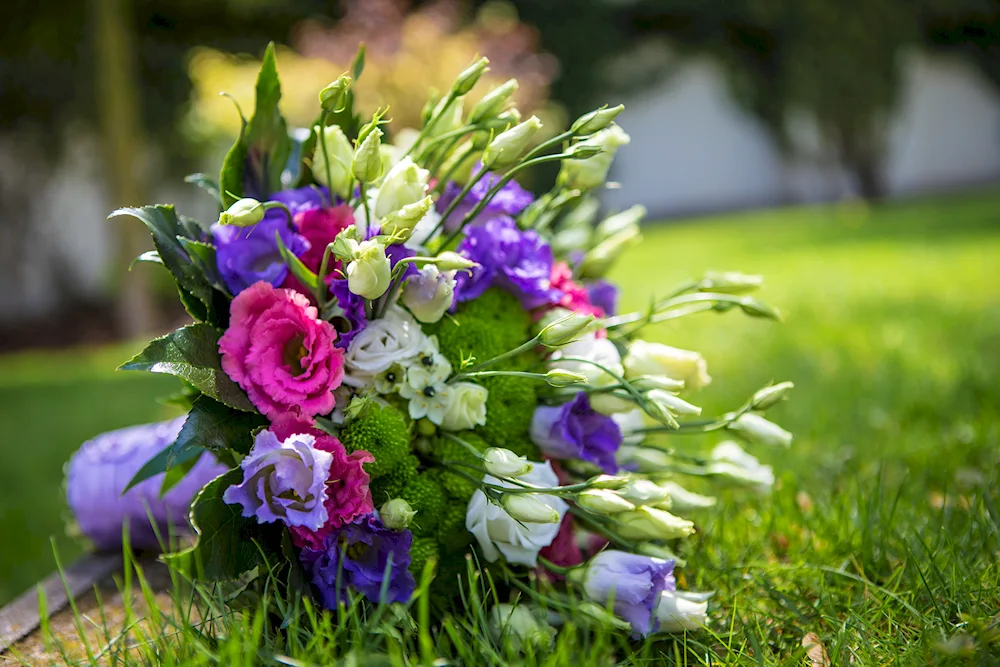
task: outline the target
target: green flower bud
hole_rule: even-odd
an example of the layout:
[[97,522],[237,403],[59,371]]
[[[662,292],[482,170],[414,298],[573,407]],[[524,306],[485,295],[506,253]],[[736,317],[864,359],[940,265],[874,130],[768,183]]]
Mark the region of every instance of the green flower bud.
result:
[[588,381],[588,377],[582,374],[563,369],[555,368],[548,371],[545,375],[545,380],[550,386],[557,387],[564,387],[576,384],[586,384]]
[[[496,130],[503,130],[516,125],[521,122],[522,117],[520,111],[515,108],[511,108],[501,113],[496,116],[482,121],[486,128]],[[488,143],[490,138],[488,133],[483,132],[479,133],[480,141],[475,145],[481,149]]]
[[654,389],[647,392],[645,397],[647,401],[659,403],[665,409],[676,415],[697,415],[701,413],[701,408],[687,402],[675,395],[660,389]]
[[542,344],[551,347],[556,347],[569,344],[586,334],[592,332],[597,326],[596,318],[590,314],[586,315],[574,312],[553,322],[541,330],[538,335]]
[[599,243],[585,254],[579,269],[582,278],[598,278],[603,276],[626,248],[639,241],[641,234],[637,226],[625,229],[611,237]]
[[488,169],[504,169],[517,163],[522,154],[526,151],[533,137],[542,126],[541,121],[535,116],[531,116],[529,119],[496,136],[485,148],[482,158],[482,165]]
[[624,105],[620,104],[612,108],[604,107],[588,112],[580,116],[570,127],[571,131],[578,135],[587,135],[592,134],[601,130],[608,126],[624,109]]
[[464,70],[459,74],[452,86],[452,91],[455,96],[463,96],[470,92],[482,76],[488,69],[489,59],[483,56]]
[[373,240],[360,242],[356,257],[348,265],[346,269],[349,290],[353,293],[368,299],[375,299],[383,295],[389,287],[391,276],[391,265],[383,245]]
[[385,526],[390,529],[396,531],[401,531],[407,529],[416,513],[405,499],[399,498],[394,498],[383,504],[379,510],[379,516]]
[[516,478],[528,473],[532,470],[533,464],[524,457],[519,456],[507,449],[491,447],[484,452],[482,458],[484,467],[488,473],[497,477],[511,477]]
[[705,291],[737,295],[752,292],[760,288],[763,283],[763,277],[759,275],[753,275],[734,272],[708,272],[698,286],[699,291]]
[[383,162],[381,150],[381,139],[384,133],[377,127],[371,130],[354,153],[352,164],[352,170],[355,177],[361,182],[366,184],[375,182],[382,176]]
[[444,251],[437,255],[434,263],[441,271],[460,270],[470,269],[478,265],[472,261],[465,257],[453,251]]
[[339,233],[335,238],[332,244],[333,248],[332,252],[337,259],[343,262],[350,262],[356,258],[360,249],[360,232],[356,227],[350,226]]
[[603,474],[593,478],[588,481],[590,488],[597,489],[607,489],[614,490],[622,488],[627,484],[630,478],[629,476],[615,476]]
[[632,386],[636,389],[642,391],[657,389],[670,392],[674,392],[679,391],[684,388],[685,384],[682,380],[678,380],[665,376],[642,375],[631,380]]
[[651,481],[640,477],[632,477],[628,483],[617,492],[621,497],[636,505],[658,505],[669,500],[669,494],[667,490]]
[[767,410],[786,398],[787,394],[795,385],[791,382],[787,381],[778,384],[763,388],[754,394],[751,400],[752,408],[759,411]]
[[588,489],[577,495],[576,502],[578,506],[595,513],[606,515],[617,514],[628,511],[633,511],[637,508],[633,503],[612,491],[601,489]]
[[647,506],[642,506],[633,512],[628,512],[617,515],[618,525],[618,531],[624,539],[647,540],[664,540],[675,539],[688,536],[695,532],[693,523],[676,516],[666,511]]
[[220,214],[219,220],[219,224],[224,225],[230,225],[242,227],[253,225],[261,221],[265,214],[265,209],[263,204],[256,199],[248,198],[243,198],[233,203],[227,210]]
[[559,177],[559,182],[568,187],[581,190],[589,190],[599,187],[604,184],[612,162],[618,149],[630,142],[630,137],[618,125],[612,124],[578,143],[577,145],[590,145],[599,147],[602,152],[584,160],[568,160],[562,162]]
[[334,193],[346,198],[349,194],[350,187],[352,180],[351,167],[355,150],[339,125],[332,125],[321,128],[317,125],[314,129],[318,136],[317,146],[313,155],[312,171],[314,179],[321,184],[329,187]]
[[516,493],[506,493],[501,498],[501,504],[505,511],[513,518],[522,522],[535,523],[558,523],[560,519],[559,514],[555,509],[539,499],[536,494]]
[[674,509],[683,510],[703,509],[711,507],[717,503],[716,498],[695,493],[684,488],[675,482],[669,481],[661,485],[669,492]]
[[341,110],[344,106],[348,90],[352,82],[352,78],[346,73],[322,89],[319,94],[320,105],[324,111],[333,112]]
[[376,219],[381,219],[406,206],[422,200],[427,194],[427,186],[430,175],[428,170],[421,168],[408,157],[405,157],[392,168],[379,188],[375,203],[373,214]]
[[518,88],[518,83],[516,79],[510,79],[489,92],[480,99],[473,108],[469,115],[468,120],[468,124],[475,124],[488,118],[492,118],[501,113],[505,104]]
[[620,233],[634,228],[638,229],[640,223],[647,213],[647,209],[644,206],[636,205],[626,210],[622,211],[607,218],[600,223],[597,227],[594,234],[594,242],[599,243]]

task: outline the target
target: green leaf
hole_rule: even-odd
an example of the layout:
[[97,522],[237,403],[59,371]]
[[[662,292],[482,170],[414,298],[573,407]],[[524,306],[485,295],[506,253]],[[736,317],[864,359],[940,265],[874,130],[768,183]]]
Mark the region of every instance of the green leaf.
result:
[[129,267],[130,272],[134,267],[134,266],[140,263],[150,263],[163,265],[163,261],[158,252],[154,250],[150,250],[143,253],[136,257],[131,263]]
[[272,41],[266,49],[256,84],[256,102],[254,114],[249,123],[246,136],[247,150],[244,180],[262,202],[269,194],[282,189],[282,173],[286,166],[292,147],[286,123],[278,108],[281,95],[280,83],[276,66],[274,43]]
[[219,180],[222,209],[226,209],[242,197],[244,192],[244,172],[248,149],[246,141],[247,121],[237,105],[241,120],[240,132],[235,142],[224,158]]
[[207,174],[201,173],[194,173],[185,177],[185,182],[198,186],[208,194],[216,201],[220,203],[222,202],[219,183],[213,178]]
[[276,231],[275,236],[280,255],[287,266],[294,276],[313,293],[317,291],[319,284],[318,276],[302,263],[300,259],[293,254],[286,246],[281,238],[280,233]]
[[266,564],[264,554],[280,552],[280,543],[283,530],[279,524],[260,524],[253,518],[243,518],[241,505],[229,505],[221,498],[227,488],[242,481],[243,471],[237,467],[207,484],[194,500],[190,517],[191,523],[197,535],[197,542],[188,549],[162,557],[167,563],[189,577],[211,581],[233,580],[251,569]]
[[266,418],[257,414],[235,410],[205,395],[200,395],[194,399],[188,415],[175,441],[155,456],[140,469],[128,484],[125,491],[153,476],[167,472],[161,494],[180,481],[201,454],[206,451],[219,452],[230,450],[246,455],[252,446],[254,429],[268,424]]
[[353,80],[356,82],[361,76],[363,72],[365,64],[366,48],[364,43],[360,43],[352,64],[351,68]]
[[200,323],[183,327],[167,335],[152,340],[144,350],[121,366],[119,370],[137,370],[174,375],[188,381],[203,393],[235,409],[250,412],[256,411],[243,390],[222,371],[220,354],[218,350],[219,331],[210,325]]
[[182,481],[198,462],[199,457],[192,457],[180,463],[172,466],[167,469],[163,479],[159,493],[160,497],[164,496],[175,486]]
[[213,288],[231,297],[219,270],[216,258],[216,248],[209,244],[179,236],[177,239],[190,258]]

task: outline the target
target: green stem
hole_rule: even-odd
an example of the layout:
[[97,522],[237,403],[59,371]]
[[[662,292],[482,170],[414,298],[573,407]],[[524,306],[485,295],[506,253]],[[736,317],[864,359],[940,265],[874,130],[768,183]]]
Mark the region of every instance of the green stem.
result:
[[[463,188],[458,195],[448,206],[435,227],[431,232],[427,239],[432,238],[440,232],[449,216],[465,198],[478,181],[482,179],[486,174],[488,170],[484,165],[479,170],[468,182]],[[445,247],[447,244],[443,244],[439,247]]]
[[436,113],[432,114],[425,125],[421,130],[413,143],[404,154],[401,159],[409,156],[423,141],[441,116],[445,113],[456,98],[454,91],[449,91],[445,102]]
[[332,179],[331,165],[328,152],[329,150],[325,141],[325,130],[327,123],[329,112],[324,112],[321,119],[319,136],[318,139],[321,145],[324,157],[325,168],[327,180],[327,186],[330,194],[331,202],[333,198],[333,191],[334,185]]
[[474,366],[463,372],[453,376],[452,381],[466,377],[471,373],[477,372],[488,367],[496,364],[530,350],[540,344],[540,337],[536,336],[513,349]]
[[547,381],[546,374],[520,371],[481,371],[477,372],[460,373],[448,381],[449,383],[455,380],[480,377],[505,376],[520,377]]
[[475,146],[469,145],[464,151],[460,157],[456,159],[447,172],[439,178],[432,191],[432,193],[436,192],[438,193],[442,192],[454,173],[469,157],[475,150]]

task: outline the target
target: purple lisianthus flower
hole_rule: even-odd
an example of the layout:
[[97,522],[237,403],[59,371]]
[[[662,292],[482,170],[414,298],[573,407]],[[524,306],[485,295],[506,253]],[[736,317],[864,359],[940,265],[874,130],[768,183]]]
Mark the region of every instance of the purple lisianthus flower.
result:
[[572,400],[560,406],[538,406],[534,413],[530,430],[530,438],[543,452],[552,457],[563,459],[581,459],[593,463],[609,474],[617,473],[616,453],[623,441],[622,433],[617,423],[610,417],[597,412],[591,406],[586,392],[579,392]]
[[[279,209],[273,209],[266,212],[263,220],[253,226],[243,227],[213,225],[211,229],[217,252],[217,264],[228,289],[235,295],[250,285],[262,280],[279,288],[289,273],[280,255],[274,234],[279,234],[283,243],[297,257],[309,250],[309,242],[290,225],[285,212]],[[310,186],[273,193],[268,200],[284,203],[293,216],[304,211],[319,208],[329,201],[327,190]]]
[[347,350],[351,341],[367,324],[367,317],[365,309],[366,300],[362,296],[355,294],[349,290],[348,281],[344,279],[333,279],[329,281],[330,292],[336,299],[339,306],[343,312],[342,317],[346,322],[346,326],[342,325],[335,320],[333,322],[338,331],[339,335],[334,345],[339,348]]
[[468,271],[459,272],[456,278],[456,300],[460,302],[478,298],[490,285],[497,285],[518,297],[523,307],[528,310],[558,301],[559,292],[551,287],[551,279],[553,259],[551,247],[533,230],[523,231],[518,228],[514,220],[507,216],[498,216],[479,226],[467,228],[465,237],[457,249],[459,253],[480,265]]
[[[72,458],[68,466],[66,488],[68,504],[81,532],[101,550],[121,550],[123,524],[128,522],[130,545],[137,549],[155,549],[159,546],[156,531],[164,538],[180,529],[187,530],[187,518],[192,500],[205,484],[226,472],[227,468],[217,462],[211,454],[205,453],[182,480],[161,497],[160,492],[164,477],[162,473],[140,483],[123,494],[126,485],[147,462],[176,440],[186,417],[180,417],[170,421],[129,427],[102,434],[84,443]],[[150,518],[156,523],[155,531]]]
[[616,614],[630,623],[635,634],[645,636],[657,629],[660,624],[654,613],[663,591],[675,591],[676,583],[673,575],[674,561],[632,554],[615,550],[606,550],[593,557],[587,566],[583,580],[583,589],[589,598],[601,604],[606,604],[613,598],[613,607]]
[[308,434],[295,434],[282,441],[270,429],[259,433],[251,450],[241,463],[244,476],[243,481],[226,489],[222,499],[229,504],[240,504],[243,508],[242,515],[247,518],[256,517],[260,523],[282,522],[289,526],[300,527],[315,531],[320,529],[329,518],[325,505],[327,497],[326,486],[333,457],[329,452],[314,448],[315,437]]
[[[378,603],[388,564],[391,558],[386,602],[407,602],[415,590],[415,580],[409,570],[412,535],[409,530],[395,531],[386,528],[376,513],[371,513],[343,526],[326,537],[322,549],[303,548],[300,554],[300,558],[324,606],[333,610],[345,598],[343,588],[353,589],[373,602]],[[338,591],[338,581],[342,588]]]
[[[510,180],[496,194],[470,224],[482,224],[498,216],[516,216],[535,200],[532,193],[524,189],[515,180]],[[502,175],[490,172],[472,186],[469,192],[455,208],[445,223],[445,230],[454,231],[465,217],[469,213],[485,198],[488,193],[501,179]],[[459,195],[464,187],[454,182],[449,182],[437,203],[438,212],[443,213]],[[481,165],[477,164],[473,173],[477,172]]]
[[618,288],[611,283],[605,280],[596,280],[585,284],[590,300],[591,304],[603,310],[606,316],[612,316],[616,314],[617,310]]

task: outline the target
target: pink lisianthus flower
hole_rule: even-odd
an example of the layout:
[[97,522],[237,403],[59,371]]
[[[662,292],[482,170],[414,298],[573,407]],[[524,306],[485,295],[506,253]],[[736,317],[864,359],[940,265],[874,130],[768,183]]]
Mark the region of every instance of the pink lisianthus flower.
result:
[[573,517],[567,513],[562,520],[559,531],[551,544],[540,551],[540,556],[561,567],[570,567],[580,564],[583,560],[581,551],[576,538]]
[[230,308],[230,325],[219,341],[223,371],[246,391],[251,402],[265,415],[273,420],[286,412],[306,417],[329,413],[335,405],[333,390],[339,386],[343,378],[343,351],[333,346],[338,333],[330,323],[318,319],[317,309],[311,305],[307,297],[293,290],[274,287],[260,280],[235,296]]
[[331,454],[333,458],[326,486],[326,500],[324,504],[327,514],[327,521],[317,531],[301,527],[291,527],[290,531],[296,546],[300,548],[322,549],[325,537],[358,518],[374,511],[373,499],[369,488],[370,478],[363,468],[363,464],[374,461],[374,457],[367,451],[359,450],[349,454],[338,439],[313,427],[310,420],[284,415],[272,423],[271,430],[280,438],[286,438],[298,434],[309,434],[315,437],[314,447]]
[[[340,232],[354,224],[353,212],[349,206],[344,204],[332,207],[321,207],[302,210],[294,215],[293,222],[296,232],[307,241],[308,248],[298,256],[305,266],[315,273],[319,272],[326,247],[333,242]],[[281,287],[296,290],[312,298],[310,291],[289,271]],[[341,265],[332,256],[328,266],[327,280],[328,282],[336,276],[335,272]]]
[[554,305],[572,311],[580,313],[584,315],[591,314],[597,317],[604,317],[607,313],[600,307],[592,304],[590,294],[586,288],[572,279],[572,272],[566,262],[560,261],[553,264],[551,276],[551,286],[561,294],[558,301]]

